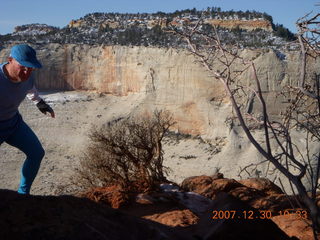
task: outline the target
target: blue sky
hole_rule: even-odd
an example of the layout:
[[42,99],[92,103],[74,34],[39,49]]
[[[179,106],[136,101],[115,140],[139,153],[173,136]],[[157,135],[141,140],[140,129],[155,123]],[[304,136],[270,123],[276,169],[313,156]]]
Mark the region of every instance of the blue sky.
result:
[[98,12],[141,13],[153,13],[158,11],[169,12],[173,12],[177,10],[196,8],[202,10],[208,7],[221,7],[222,10],[254,10],[267,13],[273,17],[274,23],[282,24],[294,32],[296,32],[295,23],[298,18],[312,11],[314,13],[319,12],[320,7],[316,5],[320,0],[227,0],[163,0],[159,1],[149,0],[50,0],[52,1],[38,0],[27,1],[23,0],[8,0],[1,3],[0,26],[0,34],[5,34],[13,32],[15,26],[33,23],[43,23],[58,27],[64,27],[73,19],[77,19],[89,13]]

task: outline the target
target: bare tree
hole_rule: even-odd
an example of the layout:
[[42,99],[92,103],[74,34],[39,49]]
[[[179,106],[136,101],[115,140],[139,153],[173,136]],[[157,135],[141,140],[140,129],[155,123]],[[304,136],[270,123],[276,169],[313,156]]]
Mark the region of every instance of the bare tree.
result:
[[[319,58],[319,14],[312,17],[299,19],[297,23],[299,30],[298,36],[301,50],[301,73],[297,86],[289,86],[283,90],[283,95],[290,98],[284,113],[277,119],[271,119],[265,99],[265,93],[261,87],[254,60],[242,58],[240,49],[234,45],[227,45],[220,41],[219,33],[215,27],[212,34],[202,30],[203,20],[201,19],[193,26],[186,27],[182,30],[174,29],[175,33],[181,36],[187,43],[190,51],[206,69],[213,78],[219,80],[223,85],[226,93],[231,102],[235,114],[246,136],[263,157],[274,165],[289,181],[291,185],[295,187],[297,196],[309,211],[315,238],[320,229],[320,210],[316,203],[316,193],[320,170],[320,152],[311,153],[310,144],[320,144],[320,109],[319,74],[308,72],[308,64],[314,59]],[[261,107],[260,117],[249,112],[250,106],[244,103],[255,97],[259,100]],[[304,135],[307,148],[306,154],[292,136],[292,132],[297,130]],[[250,125],[252,121],[257,122],[264,134],[264,140],[258,139]],[[308,175],[311,182],[311,195],[301,179]],[[247,84],[240,81],[240,77],[245,75],[251,78],[246,80]],[[316,162],[315,166],[311,164],[311,159]]]
[[174,122],[170,113],[165,111],[156,111],[151,115],[147,114],[143,116],[126,119],[121,119],[118,121],[111,122],[102,127],[92,130],[90,135],[91,143],[87,149],[80,163],[80,168],[77,172],[76,181],[82,187],[98,187],[102,186],[119,185],[128,191],[147,190],[155,187],[160,183],[166,180],[165,175],[166,169],[163,165],[163,159],[162,140]]

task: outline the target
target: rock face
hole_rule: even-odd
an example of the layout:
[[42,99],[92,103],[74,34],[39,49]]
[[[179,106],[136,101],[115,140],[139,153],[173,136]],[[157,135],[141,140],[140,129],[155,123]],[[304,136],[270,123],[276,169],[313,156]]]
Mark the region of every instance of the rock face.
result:
[[[38,50],[38,54],[45,67],[35,73],[37,87],[43,90],[95,90],[121,96],[136,93],[143,95],[145,99],[144,103],[150,105],[175,111],[175,117],[179,121],[178,131],[203,135],[212,133],[216,136],[221,134],[221,126],[224,122],[231,109],[227,99],[220,104],[219,99],[224,95],[224,91],[220,83],[209,77],[204,68],[194,61],[197,60],[185,51],[173,49],[136,47],[104,46],[70,45],[49,44],[44,46],[33,46]],[[278,114],[280,101],[275,103],[275,97],[281,86],[295,83],[299,74],[298,52],[284,52],[281,57],[275,52],[271,50],[258,50],[252,51],[244,50],[241,55],[246,58],[257,56],[256,62],[258,75],[261,81],[262,89],[267,95],[267,102],[271,104],[271,113]],[[9,47],[1,51],[0,58],[4,59],[9,52]],[[250,79],[249,74],[244,74],[241,79],[247,83]],[[319,65],[315,64],[314,68]]]
[[[297,214],[288,214],[290,215],[275,216],[272,220],[277,224],[279,228],[283,231],[289,236],[294,236],[298,238],[300,240],[307,240],[314,239],[313,234],[310,228],[312,222],[308,219],[301,219],[301,217]],[[318,234],[317,237],[320,238],[320,234]]]
[[[219,82],[211,78],[205,70],[192,55],[181,49],[111,46],[67,45],[50,44],[46,45],[34,45],[45,68],[35,71],[35,76],[38,88],[42,90],[94,90],[118,96],[136,95],[139,103],[132,111],[140,111],[151,110],[155,108],[168,110],[172,112],[177,123],[174,127],[175,132],[198,135],[209,141],[212,146],[216,146],[217,151],[212,154],[213,161],[205,174],[210,174],[210,168],[219,168],[227,177],[234,177],[241,167],[261,161],[261,157],[244,135],[239,126],[231,125],[227,120],[233,116],[230,103],[225,95],[223,87]],[[299,52],[289,51],[280,53],[272,50],[243,50],[240,55],[248,59],[256,57],[257,72],[269,109],[270,116],[278,116],[287,102],[277,95],[281,88],[289,84],[296,84],[299,74]],[[308,72],[319,72],[320,61],[313,61],[309,66]],[[9,53],[10,45],[0,51],[0,57],[4,62]],[[240,81],[247,83],[253,80],[249,73],[241,75]],[[255,99],[252,105],[253,111],[258,111],[260,107],[259,101]],[[254,176],[260,176],[268,167],[257,170]],[[260,132],[256,131],[257,136],[264,137]],[[174,169],[180,175],[178,166]]]
[[[38,54],[45,67],[35,73],[38,88],[45,90],[95,90],[116,95],[126,95],[130,93],[136,93],[145,94],[148,101],[161,106],[179,108],[183,118],[187,115],[193,118],[190,123],[194,132],[202,134],[206,133],[209,123],[205,115],[213,108],[212,104],[217,97],[224,94],[222,86],[216,81],[209,77],[207,72],[196,62],[194,57],[182,50],[155,48],[133,47],[106,46],[70,45],[49,44],[44,46],[33,46],[38,50]],[[281,61],[275,52],[259,50],[253,51],[243,50],[242,56],[247,57],[260,55],[256,60],[258,74],[262,83],[263,91],[273,92],[279,90],[279,86],[288,83],[293,83],[298,75],[298,53],[285,53],[286,61]],[[1,51],[0,58],[5,59],[9,52],[9,47]],[[248,81],[248,76],[244,75],[242,79]]]
[[269,21],[265,20],[250,20],[252,21],[244,20],[223,20],[215,19],[214,19],[207,20],[207,22],[212,25],[219,26],[225,28],[231,29],[238,28],[248,30],[263,29],[267,31],[273,31],[272,26],[272,25]]
[[[226,19],[205,19],[205,23],[209,24],[213,26],[217,26],[230,29],[238,28],[251,31],[257,29],[262,29],[266,31],[272,32],[273,31],[271,22],[267,20],[259,19],[252,20]],[[156,19],[145,21],[145,24],[149,27],[153,27],[157,25],[163,28],[169,25],[181,26],[183,22],[184,23],[190,24],[190,19],[186,18],[187,19],[179,18],[175,19],[171,22],[164,18],[165,19]],[[87,25],[86,21],[81,19],[77,20],[72,20],[68,25],[69,28],[79,28],[84,27]],[[102,23],[100,23],[100,27],[104,27],[107,25],[112,28],[120,27],[120,22],[109,20],[111,19],[107,19]],[[136,19],[137,23],[143,22],[143,20],[137,20]]]

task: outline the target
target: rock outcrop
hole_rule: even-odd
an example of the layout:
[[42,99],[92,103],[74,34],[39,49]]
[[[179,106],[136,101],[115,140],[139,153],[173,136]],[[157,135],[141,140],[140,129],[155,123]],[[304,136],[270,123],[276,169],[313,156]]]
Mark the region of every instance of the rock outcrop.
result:
[[192,239],[188,236],[183,236],[172,231],[172,228],[143,219],[128,215],[116,210],[100,205],[88,200],[69,196],[52,197],[48,196],[22,196],[12,191],[4,190],[0,190],[1,201],[0,206],[1,217],[0,222],[0,239],[24,240],[39,239],[57,240],[66,239],[71,240],[108,239],[112,240],[125,239],[166,239],[170,240],[187,239]]
[[[246,201],[249,194],[251,200],[263,198],[266,202],[271,194],[280,194],[277,186],[265,179],[247,179],[242,181],[247,187],[232,179],[227,179],[218,174],[214,176],[196,176],[185,180],[180,188],[177,184],[171,183],[161,184],[159,189],[145,193],[129,192],[114,186],[90,190],[82,196],[25,196],[9,190],[0,190],[0,211],[1,215],[0,224],[0,239],[53,239],[111,239],[169,239],[173,240],[184,239],[229,239],[251,240],[258,239],[277,239],[282,240],[311,239],[312,233],[309,220],[293,215],[278,215],[272,210],[279,206],[279,202],[274,202],[268,206],[253,206],[253,201]],[[246,188],[245,193],[240,195],[235,194],[235,189]],[[261,214],[263,210],[270,211],[268,215]],[[200,207],[206,207],[200,211]],[[205,195],[212,199],[205,198]]]
[[[297,214],[288,214],[290,215],[286,215],[276,216],[272,219],[278,226],[281,229],[289,236],[294,236],[298,238],[300,240],[309,240],[314,239],[313,236],[312,232],[310,228],[311,224],[311,221],[307,219],[301,219],[301,217]],[[319,233],[318,236],[318,240],[320,236],[320,234]]]
[[230,29],[232,29],[236,28],[248,30],[250,31],[258,29],[262,29],[271,32],[273,31],[271,22],[270,22],[266,20],[262,20],[258,19],[254,20],[238,20],[234,19],[230,20],[214,19],[208,19],[207,22],[212,25]]
[[[279,211],[275,211],[281,205],[281,201],[288,203],[279,208],[282,209],[289,206],[288,196],[280,201],[275,201],[271,203],[268,198],[273,195],[277,195],[281,194],[278,187],[270,181],[266,179],[247,179],[243,180],[247,187],[236,181],[231,179],[226,179],[220,176],[197,176],[183,180],[182,188],[186,190],[194,190],[195,192],[186,192],[175,184],[161,184],[161,189],[151,192],[136,194],[126,201],[126,204],[119,209],[127,214],[151,220],[174,228],[174,230],[184,234],[191,235],[196,239],[293,239],[298,239],[295,237],[305,237],[302,239],[311,239],[312,232],[309,224],[311,220],[292,214],[279,215]],[[101,204],[108,205],[115,201],[121,203],[118,197],[115,193],[113,199],[91,199]],[[260,202],[269,202],[268,206],[261,204],[253,207],[254,200],[259,200]],[[108,195],[111,188],[101,188],[102,195]],[[241,195],[235,194],[235,190],[242,188]],[[289,222],[290,219],[294,220],[294,225]],[[92,189],[92,193],[97,193],[96,189]],[[201,193],[203,197],[199,196],[196,192]],[[199,211],[200,207],[205,207],[203,210]],[[209,196],[212,200],[204,197]],[[214,194],[207,194],[214,191]],[[290,237],[286,236],[287,233]]]
[[[271,239],[278,240],[298,240],[294,237],[290,238],[283,231],[279,229],[275,223],[268,219],[260,219],[256,210],[247,205],[235,198],[225,193],[219,193],[205,216],[201,219],[196,228],[196,232],[198,236],[203,236],[202,239],[209,240],[222,240],[226,239],[231,240],[249,240],[262,239],[267,240]],[[216,211],[226,213],[230,211],[235,211],[235,215],[233,219],[225,216],[214,218],[213,213]],[[243,213],[247,213],[252,212],[255,217],[250,220],[244,217]]]
[[222,192],[227,193],[257,209],[264,210],[268,209],[272,214],[278,214],[282,210],[293,208],[288,199],[295,202],[292,198],[285,195],[281,190],[281,189],[268,179],[260,178],[254,178],[243,180],[237,181],[233,179],[223,178],[216,178],[208,176],[198,176],[185,179],[182,183],[182,188],[186,191],[192,191],[211,199],[215,199],[217,195]]

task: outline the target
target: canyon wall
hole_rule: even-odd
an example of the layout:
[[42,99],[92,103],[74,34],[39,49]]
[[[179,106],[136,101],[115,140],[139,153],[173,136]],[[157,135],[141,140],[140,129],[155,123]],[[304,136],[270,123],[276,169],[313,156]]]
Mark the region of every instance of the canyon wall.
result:
[[[223,87],[219,82],[211,77],[194,57],[184,50],[157,48],[114,46],[101,46],[47,44],[49,45],[34,45],[44,67],[34,72],[37,85],[40,90],[90,90],[107,93],[129,101],[137,98],[139,103],[131,104],[133,112],[156,109],[165,109],[171,111],[177,123],[173,130],[182,133],[191,134],[196,136],[200,135],[214,150],[208,153],[209,157],[199,156],[193,161],[189,160],[185,162],[192,175],[207,174],[213,173],[215,169],[219,169],[228,177],[238,176],[240,170],[247,166],[253,166],[250,172],[251,176],[265,176],[260,173],[266,173],[270,171],[270,166],[266,163],[257,170],[254,164],[260,163],[263,159],[248,140],[239,126],[234,122],[229,121],[233,115],[231,105],[225,94]],[[299,74],[300,65],[298,52],[290,51],[280,53],[272,50],[262,49],[258,50],[243,50],[240,55],[247,59],[255,58],[258,75],[271,117],[278,117],[288,101],[277,94],[286,85],[296,85]],[[171,168],[176,175],[175,180],[180,181],[181,176],[186,177],[182,167],[178,163]],[[320,71],[320,61],[312,60],[308,65],[308,74]],[[249,85],[253,80],[251,72],[241,74],[240,81]],[[177,150],[171,149],[165,149],[167,161],[173,161],[174,156],[178,156]],[[294,133],[294,138],[298,139],[300,148],[305,149],[302,133]],[[0,51],[0,59],[5,60],[9,53],[10,45]],[[252,103],[253,112],[259,113],[260,103],[255,98]],[[264,133],[257,130],[253,134],[263,142]],[[130,106],[128,104],[121,106],[112,106],[120,109]],[[318,145],[310,146],[316,151],[320,151]],[[191,146],[186,142],[185,147],[188,151]],[[73,109],[65,109],[67,114]],[[82,123],[71,123],[77,126]],[[98,115],[108,114],[102,112]]]
[[[203,135],[215,135],[222,130],[221,125],[231,113],[231,109],[225,96],[223,86],[216,80],[209,76],[203,67],[198,63],[194,57],[184,50],[157,48],[114,46],[102,46],[49,44],[47,45],[35,45],[40,59],[44,67],[34,73],[36,79],[37,87],[42,90],[94,90],[120,96],[131,94],[140,94],[145,97],[144,106],[163,108],[173,111],[178,122],[179,131]],[[299,75],[299,53],[294,51],[281,53],[265,49],[263,50],[244,50],[240,53],[245,59],[255,58],[258,75],[269,106],[270,113],[276,115],[281,111],[281,105],[283,101],[275,97],[284,85],[295,85]],[[253,80],[249,72],[241,75],[241,81],[248,83]],[[0,51],[0,58],[4,59],[9,53],[10,45]],[[311,66],[312,72],[319,68],[319,62],[314,62]],[[254,101],[254,107],[259,105],[258,101]],[[221,106],[221,95],[224,100]]]
[[[40,90],[92,90],[119,96],[125,96],[129,94],[139,94],[144,100],[140,110],[147,108],[167,109],[173,112],[178,124],[176,125],[177,131],[194,135],[204,135],[208,138],[226,137],[229,133],[227,120],[232,114],[231,106],[221,83],[211,77],[195,58],[185,50],[169,48],[162,48],[115,46],[102,46],[50,44],[46,45],[33,45],[44,67],[34,72],[37,86]],[[287,101],[279,96],[279,92],[285,85],[296,85],[300,72],[299,52],[291,51],[279,53],[273,50],[261,49],[259,50],[244,50],[239,54],[246,59],[255,59],[257,72],[271,115],[276,116],[281,112]],[[245,84],[251,84],[254,80],[249,70],[241,75],[240,80]],[[314,60],[309,66],[309,72],[320,72],[320,63]],[[9,53],[10,45],[0,51],[0,59],[4,59]],[[260,106],[259,100],[255,99],[252,103],[252,111],[258,111]]]

